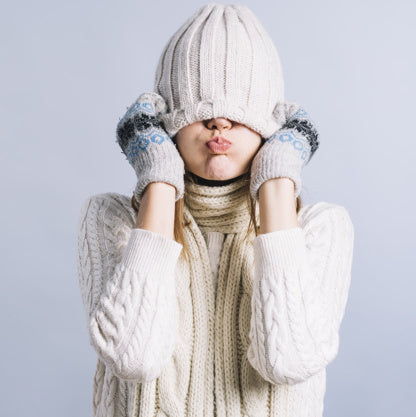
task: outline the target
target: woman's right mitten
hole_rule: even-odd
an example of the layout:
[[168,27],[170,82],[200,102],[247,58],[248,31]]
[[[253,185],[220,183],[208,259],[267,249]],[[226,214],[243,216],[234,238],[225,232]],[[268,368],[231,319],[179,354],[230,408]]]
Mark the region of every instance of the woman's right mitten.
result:
[[184,162],[175,144],[165,130],[158,116],[166,112],[166,103],[161,96],[153,92],[147,92],[141,94],[137,100],[129,107],[126,113],[116,126],[117,141],[128,161],[135,171],[137,178],[137,184],[133,193],[137,202],[141,202],[146,186],[152,182],[167,182],[176,188],[175,202],[184,196]]

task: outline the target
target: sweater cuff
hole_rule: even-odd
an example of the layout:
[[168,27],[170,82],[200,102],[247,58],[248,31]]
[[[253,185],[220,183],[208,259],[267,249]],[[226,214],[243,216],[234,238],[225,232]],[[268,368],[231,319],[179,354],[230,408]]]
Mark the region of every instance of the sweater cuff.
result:
[[129,239],[122,258],[122,264],[126,268],[137,271],[140,267],[140,270],[152,270],[157,269],[164,270],[168,270],[175,267],[183,245],[170,238],[159,233],[144,229],[137,228],[133,228],[130,235]]
[[256,258],[260,260],[262,267],[268,269],[269,267],[273,270],[280,269],[283,267],[297,266],[304,258],[306,249],[305,237],[301,226],[262,234],[255,237],[253,243],[254,251]]

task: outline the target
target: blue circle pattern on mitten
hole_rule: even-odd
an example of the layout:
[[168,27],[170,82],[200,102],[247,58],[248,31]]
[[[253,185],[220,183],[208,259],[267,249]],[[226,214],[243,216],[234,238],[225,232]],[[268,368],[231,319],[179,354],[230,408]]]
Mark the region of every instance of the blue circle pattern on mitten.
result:
[[133,166],[139,153],[146,150],[150,143],[161,144],[165,141],[169,141],[174,145],[171,139],[156,116],[155,105],[151,102],[143,101],[139,98],[127,111],[123,117],[119,122],[117,128],[117,141],[130,164]]
[[119,124],[122,123],[128,118],[133,116],[139,112],[143,112],[148,114],[150,115],[154,115],[155,113],[155,109],[152,103],[146,102],[140,102],[138,101],[132,105],[120,121]]
[[134,161],[140,151],[144,151],[148,146],[152,142],[157,144],[161,144],[164,140],[171,140],[169,136],[161,129],[155,127],[151,127],[151,131],[141,131],[129,144],[126,151],[126,155],[129,161]]
[[319,146],[318,133],[315,127],[309,118],[309,115],[305,109],[300,106],[293,115],[289,115],[285,123],[282,128],[273,134],[268,141],[271,142],[277,140],[283,143],[291,144],[302,160],[305,162],[309,161]]
[[284,130],[274,134],[269,140],[271,142],[275,140],[279,140],[280,142],[287,143],[291,143],[294,149],[300,153],[300,158],[305,161],[309,155],[309,148],[306,139],[301,135],[296,134],[296,131],[292,130]]

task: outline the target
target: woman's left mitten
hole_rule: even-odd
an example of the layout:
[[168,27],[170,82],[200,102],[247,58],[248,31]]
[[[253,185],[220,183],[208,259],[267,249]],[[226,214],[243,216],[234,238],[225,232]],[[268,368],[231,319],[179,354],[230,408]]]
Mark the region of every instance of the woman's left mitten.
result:
[[285,102],[281,102],[276,105],[274,112],[275,118],[283,121],[282,128],[278,130],[269,138],[265,142],[261,147],[253,159],[251,170],[250,189],[251,196],[257,201],[259,198],[259,188],[266,181],[274,178],[285,177],[289,178],[294,182],[295,188],[295,199],[299,196],[302,186],[301,172],[304,165],[308,163],[319,146],[318,133],[317,129],[304,108],[295,103]]

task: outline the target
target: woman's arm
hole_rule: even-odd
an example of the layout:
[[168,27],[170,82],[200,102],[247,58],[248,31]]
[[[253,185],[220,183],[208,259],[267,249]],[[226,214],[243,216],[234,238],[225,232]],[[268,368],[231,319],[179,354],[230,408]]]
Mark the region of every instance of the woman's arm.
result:
[[286,178],[277,178],[265,182],[261,187],[259,197],[260,208],[261,234],[254,239],[255,270],[250,331],[250,344],[247,355],[252,366],[269,382],[277,384],[295,384],[303,381],[322,370],[336,357],[339,345],[339,329],[346,305],[350,283],[354,233],[352,222],[346,209],[339,205],[322,202],[305,207],[298,221],[295,209],[294,189],[292,181]]
[[[170,185],[151,183],[140,206],[136,227],[133,227],[131,214],[122,203],[118,194],[112,193],[96,195],[87,199],[82,207],[79,219],[78,250],[78,271],[81,294],[87,317],[90,342],[104,362],[111,368],[114,374],[123,379],[141,382],[152,380],[158,377],[173,352],[176,327],[175,323],[176,317],[175,267],[183,245],[170,238],[173,228],[169,221],[172,217],[170,211],[175,204],[168,200],[173,189]],[[165,219],[156,225],[155,218]],[[149,230],[137,228],[141,224]]]
[[270,179],[263,183],[259,190],[260,231],[260,234],[273,232],[279,230],[291,228],[299,226],[297,218],[296,207],[296,200],[294,197],[294,183],[291,179],[284,177]]
[[146,188],[141,202],[136,220],[135,227],[151,231],[162,234],[173,240],[174,238],[174,225],[175,203],[175,187],[167,183],[161,182],[151,182]]

